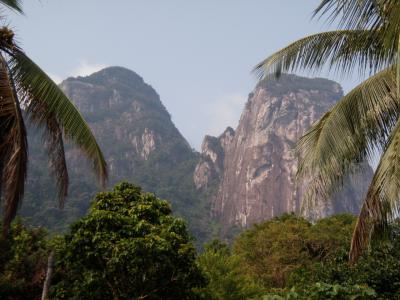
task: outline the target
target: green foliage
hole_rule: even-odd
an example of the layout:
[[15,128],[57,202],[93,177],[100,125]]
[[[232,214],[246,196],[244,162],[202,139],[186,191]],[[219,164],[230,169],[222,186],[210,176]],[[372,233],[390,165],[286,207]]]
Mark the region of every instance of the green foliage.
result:
[[327,260],[335,256],[336,252],[348,246],[355,218],[349,215],[339,215],[321,220],[313,225],[305,219],[288,214],[282,216],[257,225],[238,236],[234,243],[234,254],[239,256],[242,261],[242,270],[251,277],[262,281],[263,285],[268,288],[281,288],[289,286],[293,283],[297,284],[302,281],[307,281],[308,276],[313,273],[315,263]]
[[169,204],[151,194],[142,193],[140,188],[127,183],[117,184],[112,192],[98,193],[88,215],[72,225],[71,232],[67,234],[58,247],[59,258],[57,266],[56,284],[52,292],[55,299],[194,299],[192,288],[203,286],[204,279],[195,263],[195,250],[188,235],[185,224],[182,220],[172,216]]
[[336,284],[355,285],[366,285],[374,289],[378,295],[377,299],[400,299],[400,262],[398,258],[400,255],[400,244],[399,225],[396,224],[391,226],[389,235],[387,239],[375,241],[371,248],[363,255],[355,266],[349,266],[347,262],[347,252],[340,253],[333,259],[325,263],[318,266],[312,280],[317,281],[331,282]]
[[226,245],[216,240],[205,246],[204,252],[198,257],[197,261],[201,269],[202,269],[208,280],[208,286],[195,290],[201,299],[208,300],[231,300],[252,299],[256,299],[263,294],[263,289],[250,278],[242,273],[239,257],[230,254],[230,250],[227,245]]
[[37,228],[32,229],[23,225],[20,220],[16,220],[12,225],[8,237],[0,241],[1,246],[0,257],[0,291],[1,299],[25,300],[40,299],[44,280],[47,262],[48,247],[46,238],[46,233],[43,229]]
[[292,289],[283,295],[267,295],[262,298],[262,300],[331,300],[369,300],[376,299],[376,294],[374,290],[370,288],[357,285],[351,286],[343,286],[336,284],[334,285],[322,283],[316,283],[307,290],[299,293],[294,289]]

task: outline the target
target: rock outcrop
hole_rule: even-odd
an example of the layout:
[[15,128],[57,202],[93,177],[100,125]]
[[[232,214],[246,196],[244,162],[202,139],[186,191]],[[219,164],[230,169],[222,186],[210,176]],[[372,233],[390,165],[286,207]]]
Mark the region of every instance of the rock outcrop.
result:
[[[206,137],[203,144],[202,158],[196,169],[194,179],[198,189],[206,188],[209,181],[217,181],[218,188],[213,200],[213,214],[221,221],[223,233],[233,226],[246,227],[254,223],[280,215],[286,212],[300,212],[303,187],[294,180],[297,169],[297,159],[294,153],[294,146],[307,129],[343,95],[341,87],[337,83],[324,79],[311,79],[285,74],[280,80],[267,80],[260,82],[250,96],[243,112],[236,130],[228,129],[230,137],[226,138],[226,132],[218,138]],[[341,192],[324,205],[303,210],[308,217],[322,217],[334,213],[345,212],[358,213],[360,200],[363,196],[372,174],[372,169],[368,165],[362,176],[352,177]]]
[[201,158],[199,163],[197,164],[193,178],[195,184],[197,189],[206,189],[213,183],[220,180],[222,175],[224,172],[224,164],[225,152],[228,146],[231,142],[234,136],[235,132],[230,126],[218,137],[206,136],[203,141],[201,148]]
[[[61,87],[73,101],[90,125],[96,136],[109,164],[111,184],[123,179],[131,179],[142,165],[161,152],[167,152],[169,164],[178,164],[187,159],[196,157],[190,146],[173,124],[169,114],[161,102],[159,96],[152,87],[145,83],[141,77],[132,71],[119,67],[110,67],[86,77],[70,78],[61,83]],[[82,165],[81,158],[74,152],[67,152],[71,167],[75,170]]]

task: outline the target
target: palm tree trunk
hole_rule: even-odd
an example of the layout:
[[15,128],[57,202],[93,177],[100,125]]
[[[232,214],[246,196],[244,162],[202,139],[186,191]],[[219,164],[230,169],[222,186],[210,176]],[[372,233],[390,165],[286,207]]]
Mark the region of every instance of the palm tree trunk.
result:
[[47,300],[48,298],[48,293],[53,273],[54,259],[54,251],[52,250],[49,255],[48,260],[48,262],[46,276],[43,287],[42,296],[41,300]]

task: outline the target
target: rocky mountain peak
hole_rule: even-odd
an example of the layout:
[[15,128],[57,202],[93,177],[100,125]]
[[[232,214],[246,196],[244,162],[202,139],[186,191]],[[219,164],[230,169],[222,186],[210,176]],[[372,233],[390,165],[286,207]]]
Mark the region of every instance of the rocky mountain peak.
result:
[[[297,159],[294,154],[294,147],[297,141],[317,119],[344,95],[340,85],[330,80],[318,78],[313,79],[283,74],[279,80],[264,80],[259,83],[249,97],[236,130],[230,129],[217,138],[207,137],[207,145],[203,149],[202,159],[197,166],[194,178],[196,185],[200,190],[208,187],[210,181],[217,182],[217,188],[213,200],[213,212],[222,224],[223,235],[233,226],[246,227],[254,223],[275,217],[287,212],[300,212],[301,202],[304,187],[294,179],[297,169]],[[358,177],[358,184],[350,182],[343,193],[332,198],[329,204],[318,207],[312,216],[322,217],[332,213],[347,212],[357,213],[360,201],[372,172],[369,166],[365,176]],[[223,158],[222,167],[219,160],[217,165],[211,157]],[[218,151],[212,151],[208,141],[212,141]],[[305,215],[312,215],[306,210]]]
[[198,189],[205,189],[209,187],[221,179],[224,171],[224,167],[225,151],[232,141],[235,134],[234,128],[228,127],[221,135],[217,137],[206,135],[202,143],[201,150],[201,157],[199,162],[196,167],[193,178],[195,184]]
[[[198,233],[208,229],[193,225],[201,221],[202,217],[189,217],[189,214],[201,214],[199,195],[191,192],[196,191],[191,176],[193,174],[198,157],[173,123],[169,114],[163,105],[157,92],[138,75],[134,72],[121,67],[110,67],[85,77],[69,78],[62,82],[61,87],[76,105],[91,128],[103,152],[109,168],[109,186],[124,180],[132,182],[143,187],[145,191],[154,192],[160,197],[170,200],[175,212],[183,216],[188,216],[190,226]],[[51,188],[51,181],[46,169],[47,161],[41,150],[40,136],[31,134],[31,174],[32,181],[27,192],[35,195],[35,199],[23,206],[23,213],[32,219],[36,225],[45,225],[43,218],[37,217],[39,211],[45,212],[51,209],[58,212],[58,219],[48,221],[53,229],[60,223],[66,227],[68,221],[84,214],[94,193],[99,191],[89,167],[79,151],[69,145],[66,148],[66,156],[71,180],[69,197],[65,211],[58,211],[53,200],[55,193]],[[35,203],[35,207],[29,207],[29,203]]]
[[68,78],[64,81],[79,81],[94,84],[101,85],[124,84],[128,86],[128,88],[133,88],[137,86],[144,85],[148,85],[144,82],[143,78],[133,71],[123,67],[115,66],[107,67],[90,75],[86,76],[79,76],[75,78],[73,77]]
[[341,86],[337,82],[324,78],[313,78],[303,77],[291,74],[282,74],[278,79],[272,78],[267,78],[259,82],[256,86],[255,90],[262,89],[267,90],[269,93],[279,95],[298,92],[302,90],[305,91],[312,91],[322,93],[326,92],[338,95],[343,95],[343,91]]
[[82,77],[71,77],[63,81],[60,86],[64,91],[74,102],[82,113],[86,115],[90,121],[95,121],[92,115],[100,116],[106,114],[118,118],[122,115],[129,116],[131,120],[135,119],[139,115],[144,115],[150,112],[158,114],[164,119],[170,119],[170,115],[162,103],[157,92],[138,75],[133,71],[120,67],[108,67],[88,76]]

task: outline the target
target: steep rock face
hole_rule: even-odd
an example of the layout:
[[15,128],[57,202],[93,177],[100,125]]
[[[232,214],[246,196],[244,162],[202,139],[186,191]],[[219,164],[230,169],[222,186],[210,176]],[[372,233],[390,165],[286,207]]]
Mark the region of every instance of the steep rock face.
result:
[[[146,191],[152,192],[171,202],[175,213],[186,218],[192,231],[199,239],[203,238],[207,229],[203,216],[208,216],[209,207],[206,214],[191,177],[200,155],[193,151],[172,122],[169,114],[161,102],[157,92],[134,72],[120,67],[110,67],[86,77],[70,78],[62,82],[61,87],[76,105],[93,131],[105,156],[109,169],[109,187],[124,179],[139,185]],[[54,182],[47,170],[47,159],[42,146],[39,134],[32,132],[30,143],[31,164],[26,198],[21,213],[35,225],[41,225],[57,230],[63,229],[72,221],[85,214],[92,198],[100,189],[93,177],[90,165],[77,149],[66,144],[66,155],[70,178],[69,196],[64,210],[58,210]]]
[[227,147],[231,142],[235,134],[234,130],[230,126],[218,137],[206,136],[203,141],[201,149],[201,157],[199,162],[196,167],[193,178],[195,184],[197,189],[207,189],[210,185],[210,183],[217,181],[219,182],[222,177],[223,173],[225,152]]
[[[234,225],[246,227],[254,223],[280,215],[285,212],[300,212],[303,187],[294,180],[297,169],[297,159],[294,154],[294,146],[298,140],[312,124],[342,96],[342,89],[337,83],[324,79],[311,79],[299,77],[292,75],[284,75],[279,81],[273,80],[261,82],[250,96],[243,112],[237,129],[224,145],[224,152],[217,155],[224,158],[223,171],[219,173],[219,180],[218,189],[213,201],[213,212],[219,219],[222,224],[223,231]],[[327,204],[311,208],[307,206],[304,212],[308,217],[320,217],[335,213],[344,212],[356,213],[359,208],[359,200],[363,195],[371,175],[372,171],[368,166],[365,175],[351,178],[341,194],[336,196]],[[204,148],[202,156],[208,158],[210,163],[210,169],[217,168],[212,157]],[[206,183],[208,179],[204,177],[201,181]],[[197,184],[198,189],[205,186]],[[217,142],[221,138],[214,138]],[[196,167],[200,168],[202,162]]]

